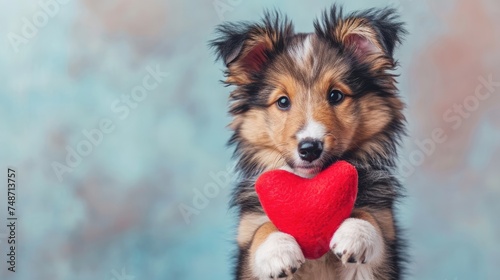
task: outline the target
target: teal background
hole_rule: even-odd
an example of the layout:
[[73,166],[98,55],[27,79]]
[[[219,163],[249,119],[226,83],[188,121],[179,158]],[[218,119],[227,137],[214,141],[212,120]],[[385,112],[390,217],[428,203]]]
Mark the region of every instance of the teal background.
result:
[[[312,21],[333,1],[248,1],[82,0],[66,1],[28,38],[18,45],[12,43],[12,33],[21,36],[26,23],[44,11],[40,4],[54,1],[4,1],[0,13],[0,167],[16,166],[18,175],[17,204],[17,273],[7,271],[6,189],[0,190],[0,279],[16,280],[103,279],[230,279],[236,220],[234,214],[227,208],[230,190],[231,150],[224,147],[228,137],[227,97],[231,89],[222,86],[222,63],[216,63],[206,43],[214,37],[214,27],[224,21],[259,20],[264,8],[278,8],[295,22],[297,31],[312,32]],[[366,1],[343,1],[347,10],[391,5],[400,11],[410,33],[397,53],[401,66],[398,70],[401,92],[408,107],[409,133],[400,152],[402,165],[411,166],[401,176],[408,190],[408,197],[400,203],[398,215],[411,243],[410,279],[499,279],[500,265],[500,113],[499,86],[493,87],[489,98],[476,102],[471,99],[482,77],[500,81],[500,4],[496,0],[418,1]],[[98,128],[102,119],[109,119],[114,129],[103,136],[87,155],[59,180],[53,167],[54,163],[66,164],[67,149],[75,149],[87,140],[84,132]],[[127,115],[112,110],[112,104],[131,93],[148,75],[148,67],[169,73]],[[424,155],[418,143],[430,138],[435,128],[442,129],[447,138]],[[186,220],[179,207],[195,207],[192,200],[208,189],[210,197]],[[450,110],[466,101],[472,109],[462,116]],[[7,171],[0,171],[2,183]]]

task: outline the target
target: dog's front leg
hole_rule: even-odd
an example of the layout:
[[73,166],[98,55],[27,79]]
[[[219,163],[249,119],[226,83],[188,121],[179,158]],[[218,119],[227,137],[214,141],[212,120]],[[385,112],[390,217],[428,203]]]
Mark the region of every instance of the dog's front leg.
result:
[[304,255],[295,239],[289,235],[278,231],[276,227],[271,222],[267,222],[258,228],[253,237],[248,253],[248,264],[252,273],[255,278],[261,280],[278,279],[292,279],[293,275],[305,261]]
[[330,247],[334,253],[342,263],[340,274],[342,280],[360,280],[387,279],[387,246],[385,241],[394,237],[394,230],[392,220],[392,214],[390,210],[355,209],[350,218],[344,221],[335,233],[330,243]]

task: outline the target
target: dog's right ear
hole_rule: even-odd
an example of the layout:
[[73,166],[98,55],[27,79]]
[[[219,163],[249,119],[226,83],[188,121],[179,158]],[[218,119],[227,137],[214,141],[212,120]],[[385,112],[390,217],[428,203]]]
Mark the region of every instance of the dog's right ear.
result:
[[390,8],[382,9],[371,9],[344,15],[342,7],[333,5],[329,12],[325,10],[322,20],[317,20],[314,24],[316,33],[344,51],[353,55],[358,61],[363,62],[370,63],[374,70],[393,68],[395,64],[393,56],[395,46],[401,43],[403,36],[407,33],[402,22],[400,22],[399,17],[396,10]]
[[256,24],[240,23],[238,24],[230,23],[222,24],[217,29],[218,37],[209,43],[216,51],[217,59],[222,59],[227,67],[226,74],[226,83],[230,84],[239,85],[249,84],[257,79],[256,74],[258,74],[272,57],[284,49],[285,42],[293,33],[293,27],[291,23],[286,17],[282,18],[278,13],[266,13],[261,24]]

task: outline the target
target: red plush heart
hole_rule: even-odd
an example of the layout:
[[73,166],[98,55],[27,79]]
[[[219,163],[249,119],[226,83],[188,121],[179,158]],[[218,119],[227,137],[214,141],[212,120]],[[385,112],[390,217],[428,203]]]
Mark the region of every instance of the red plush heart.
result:
[[343,221],[349,217],[353,209],[357,193],[358,178],[356,168],[343,160],[334,164],[311,179],[306,179],[284,170],[275,170],[264,173],[258,179],[256,183],[256,191],[265,212],[276,227],[282,232],[292,235],[300,246],[306,258],[311,259],[317,259],[329,251],[329,243],[334,233]]

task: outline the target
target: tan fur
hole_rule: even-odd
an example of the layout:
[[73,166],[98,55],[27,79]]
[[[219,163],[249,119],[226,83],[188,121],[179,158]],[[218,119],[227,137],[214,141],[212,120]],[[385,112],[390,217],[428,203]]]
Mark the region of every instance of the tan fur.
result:
[[393,97],[387,98],[383,98],[372,95],[369,95],[359,101],[361,113],[359,115],[361,127],[356,131],[356,135],[352,138],[356,140],[349,146],[349,150],[356,150],[360,160],[367,160],[367,157],[374,154],[385,154],[385,149],[378,143],[390,141],[385,135],[380,134],[394,118],[402,120],[404,119],[402,112],[404,105],[402,101],[398,98]]
[[270,234],[278,231],[278,230],[271,222],[267,222],[265,223],[259,227],[253,236],[252,242],[250,248],[250,262],[251,264],[254,260],[256,251],[259,247],[266,239]]
[[378,232],[382,235],[382,233],[379,225],[377,221],[372,215],[372,214],[366,211],[366,209],[361,209],[357,208],[352,211],[351,216],[353,218],[361,219],[366,221],[373,225]]
[[329,252],[320,258],[315,260],[306,260],[306,261],[293,277],[294,280],[315,280],[324,279],[333,280],[340,279],[339,271],[342,269],[342,265],[338,258],[331,252]]
[[248,74],[243,66],[239,65],[235,64],[237,65],[232,65],[228,67],[230,75],[226,78],[226,83],[231,84],[238,85],[242,85],[250,83],[251,81],[249,78]]
[[378,210],[366,208],[358,208],[353,210],[351,217],[361,219],[367,221],[375,227],[379,233],[383,236],[385,240],[390,240],[390,241],[394,240],[395,234],[393,215],[391,210],[387,209],[382,210]]
[[368,39],[372,44],[374,44],[379,51],[382,52],[382,47],[378,41],[376,32],[368,25],[365,19],[361,18],[351,18],[343,21],[339,24],[334,32],[336,37],[340,39],[340,41],[349,46],[349,37],[353,35],[358,35]]
[[266,222],[259,227],[255,233],[252,240],[251,248],[251,252],[255,252],[255,251],[265,240],[271,233],[276,232],[279,230],[270,222]]
[[[390,122],[391,118],[390,112],[387,109],[387,101],[379,96],[370,95],[363,98],[359,104],[361,113],[360,114],[360,118],[361,128],[357,130],[356,137],[356,141],[355,145],[359,145],[368,140],[376,134],[378,133]],[[357,148],[357,146],[355,147],[351,146],[350,148]]]
[[255,232],[260,226],[269,221],[269,219],[266,215],[258,213],[251,213],[242,216],[239,223],[237,239],[238,245],[242,247],[247,245],[251,242]]
[[353,36],[359,36],[368,40],[374,47],[374,52],[363,57],[364,61],[368,62],[371,67],[374,71],[382,71],[392,69],[394,66],[394,61],[389,57],[384,54],[383,48],[377,38],[377,34],[375,31],[364,18],[349,18],[340,22],[332,34],[335,37],[346,46],[353,48],[357,48],[352,43]]
[[242,137],[244,137],[248,142],[263,148],[269,147],[270,148],[275,147],[272,144],[273,141],[270,136],[269,132],[263,127],[266,122],[266,113],[259,111],[249,111],[242,117],[244,120],[241,124],[240,132]]
[[372,215],[377,221],[380,227],[384,237],[386,240],[393,241],[395,238],[395,236],[394,219],[392,211],[388,209],[383,210],[373,211],[372,210]]

